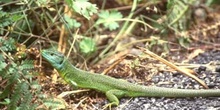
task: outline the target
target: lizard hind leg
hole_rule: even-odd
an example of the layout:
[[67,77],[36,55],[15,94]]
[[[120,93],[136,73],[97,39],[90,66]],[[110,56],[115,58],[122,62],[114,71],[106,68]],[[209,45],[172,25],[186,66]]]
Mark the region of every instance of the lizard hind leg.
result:
[[119,104],[119,99],[117,98],[120,98],[124,96],[125,94],[125,92],[121,90],[113,89],[114,90],[110,90],[105,93],[109,101],[110,101],[110,105],[113,105],[118,106]]

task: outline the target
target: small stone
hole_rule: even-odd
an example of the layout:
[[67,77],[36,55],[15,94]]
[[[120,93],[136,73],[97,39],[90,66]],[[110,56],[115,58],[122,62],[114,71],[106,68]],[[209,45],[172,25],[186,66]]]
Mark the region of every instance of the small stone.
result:
[[196,88],[194,89],[199,89],[200,86],[198,85],[193,86]]
[[148,107],[152,106],[148,103],[149,104],[145,104],[143,105],[145,110],[148,109],[150,108]]
[[215,68],[215,72],[220,72],[220,66],[219,66]]
[[209,83],[208,87],[210,88],[214,88],[216,85],[215,84],[211,82],[212,83]]
[[154,77],[153,79],[152,77],[152,82],[157,83],[161,80],[160,79],[159,77]]
[[153,103],[157,100],[155,98],[151,98],[152,103]]
[[206,71],[206,67],[204,66],[200,66],[198,69],[198,73],[201,73],[202,71]]

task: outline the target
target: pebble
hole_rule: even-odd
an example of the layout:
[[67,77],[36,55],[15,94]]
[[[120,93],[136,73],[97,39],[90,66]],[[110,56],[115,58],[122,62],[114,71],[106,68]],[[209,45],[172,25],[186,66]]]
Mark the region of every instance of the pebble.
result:
[[219,72],[220,74],[220,66],[219,66],[215,68],[215,72]]
[[201,73],[202,71],[206,71],[206,67],[204,66],[200,66],[198,69],[198,73]]

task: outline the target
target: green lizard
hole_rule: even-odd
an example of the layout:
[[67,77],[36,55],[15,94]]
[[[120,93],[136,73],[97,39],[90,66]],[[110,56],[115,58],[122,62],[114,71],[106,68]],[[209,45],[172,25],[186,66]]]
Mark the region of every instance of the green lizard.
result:
[[58,52],[47,50],[42,50],[41,53],[42,57],[50,63],[58,72],[63,79],[68,83],[76,87],[92,89],[105,93],[105,94],[110,102],[111,105],[119,105],[119,98],[124,97],[136,97],[140,96],[155,97],[215,97],[220,96],[220,90],[203,89],[199,90],[189,89],[180,89],[168,88],[152,86],[144,86],[135,84],[125,81],[108,76],[94,73],[91,73],[77,68],[70,63],[64,55]]

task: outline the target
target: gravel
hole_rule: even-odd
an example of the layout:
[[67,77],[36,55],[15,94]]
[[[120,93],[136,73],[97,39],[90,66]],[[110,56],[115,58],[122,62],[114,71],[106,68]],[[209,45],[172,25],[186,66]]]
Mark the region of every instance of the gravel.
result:
[[[136,97],[129,101],[130,98],[124,98],[120,100],[120,105],[119,107],[113,109],[120,110],[220,110],[220,97],[210,97],[204,98],[200,97],[190,98],[167,98],[161,97],[163,98],[145,97]],[[190,78],[179,73],[174,73],[164,72],[156,75],[152,78],[152,81],[154,85],[162,87],[176,88],[189,89],[201,89],[202,87],[195,81]],[[209,70],[204,66],[200,66],[202,67],[197,68],[198,76],[201,79],[208,85],[210,89],[220,89],[220,67],[216,67],[215,70]],[[220,51],[211,51],[201,54],[192,60],[191,59],[190,63],[203,64],[209,63],[211,61],[220,61]]]

